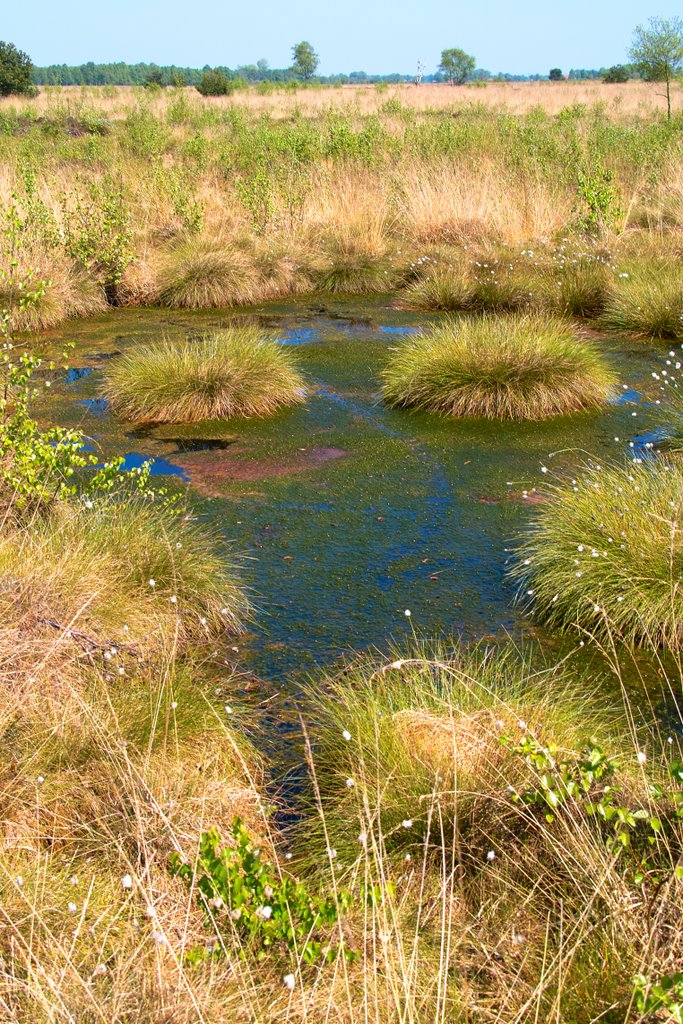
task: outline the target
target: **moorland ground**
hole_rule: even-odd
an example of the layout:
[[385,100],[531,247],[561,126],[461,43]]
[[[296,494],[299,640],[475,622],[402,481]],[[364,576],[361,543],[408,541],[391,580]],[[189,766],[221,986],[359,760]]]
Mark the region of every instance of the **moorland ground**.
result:
[[[239,569],[207,523],[193,519],[191,493],[180,498],[84,453],[82,436],[35,422],[34,389],[51,382],[34,363],[41,336],[25,332],[121,304],[221,307],[319,291],[393,293],[387,301],[466,318],[472,328],[562,321],[562,351],[599,372],[599,398],[610,382],[598,361],[601,331],[627,332],[661,360],[682,335],[683,136],[678,89],[669,123],[655,86],[529,83],[455,89],[447,86],[242,91],[211,101],[190,90],[46,89],[33,101],[0,101],[3,337],[0,455],[0,738],[9,755],[0,762],[0,1020],[176,1024],[223,1021],[587,1023],[677,1019],[683,1004],[681,686],[681,502],[676,451],[603,471],[592,464],[550,488],[514,561],[526,596],[542,616],[603,656],[584,674],[570,657],[555,665],[536,647],[419,640],[320,673],[298,694],[300,755],[306,777],[290,795],[284,827],[261,717],[238,708],[242,676],[231,676],[222,655],[253,611]],[[672,699],[665,722],[632,693],[648,664]],[[131,366],[111,364],[110,389],[147,379],[131,353]],[[192,364],[192,409],[207,382]],[[161,385],[178,376],[175,350]]]

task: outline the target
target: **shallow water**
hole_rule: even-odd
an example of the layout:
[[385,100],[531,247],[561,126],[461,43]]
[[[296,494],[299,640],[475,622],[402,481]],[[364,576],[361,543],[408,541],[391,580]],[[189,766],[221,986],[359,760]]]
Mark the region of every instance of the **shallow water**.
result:
[[[535,424],[493,424],[483,421],[448,421],[432,415],[390,410],[378,402],[378,376],[392,345],[430,320],[429,316],[393,311],[388,298],[310,301],[220,313],[121,309],[103,319],[75,322],[43,336],[46,351],[57,351],[63,341],[74,342],[70,371],[52,386],[41,412],[47,418],[95,435],[104,459],[123,454],[129,467],[153,456],[155,473],[196,487],[201,511],[219,525],[233,552],[246,556],[244,571],[257,607],[254,626],[238,646],[249,667],[258,677],[277,680],[333,661],[347,651],[399,639],[411,631],[478,637],[514,630],[525,620],[505,571],[507,551],[528,520],[539,489],[554,470],[566,471],[591,454],[601,460],[634,457],[657,427],[657,410],[645,398],[662,351],[639,342],[600,340],[626,386],[603,413],[577,415]],[[98,393],[103,365],[127,346],[166,337],[200,336],[210,328],[242,322],[258,323],[286,345],[292,345],[311,385],[307,404],[263,421],[235,421],[137,431],[116,421]]]

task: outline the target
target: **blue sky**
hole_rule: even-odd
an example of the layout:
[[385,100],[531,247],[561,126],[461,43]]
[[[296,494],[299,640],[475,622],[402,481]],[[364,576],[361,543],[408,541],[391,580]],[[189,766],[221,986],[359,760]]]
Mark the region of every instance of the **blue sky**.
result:
[[1,35],[29,53],[36,64],[124,61],[195,66],[223,64],[232,67],[265,58],[274,67],[289,66],[292,43],[309,38],[321,56],[321,73],[358,70],[381,73],[414,71],[418,58],[434,71],[442,48],[456,45],[475,55],[479,67],[516,73],[547,72],[550,66],[592,68],[624,61],[634,26],[653,15],[671,17],[681,14],[681,0],[655,0],[657,7],[635,0],[520,0],[473,0],[343,0],[338,4],[309,0],[191,0],[122,0],[106,4],[92,0],[31,0],[30,5],[2,0]]

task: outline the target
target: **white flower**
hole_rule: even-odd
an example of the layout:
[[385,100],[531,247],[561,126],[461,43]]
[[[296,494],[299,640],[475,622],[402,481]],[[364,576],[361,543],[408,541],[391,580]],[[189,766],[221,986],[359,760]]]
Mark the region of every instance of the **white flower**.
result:
[[293,991],[295,986],[295,976],[292,972],[283,976],[283,984],[289,991]]
[[171,709],[175,710],[178,706],[178,702],[177,701],[173,701],[171,704]]
[[234,712],[233,711],[232,707],[229,705],[225,705],[225,710],[226,714],[230,715]]
[[125,874],[121,880],[121,884],[124,889],[132,889],[133,884],[133,880],[130,874]]
[[346,783],[345,783],[347,788],[352,788],[355,786],[355,782],[353,778],[350,777],[346,779]]
[[242,912],[240,908],[235,908],[230,912],[230,916],[233,921],[237,921],[240,919]]
[[410,616],[411,618],[411,613],[410,609],[406,609],[404,613],[405,616],[409,618]]
[[37,782],[40,786],[41,785],[43,784],[45,780],[43,776],[41,775],[40,774],[37,778]]
[[94,970],[93,973],[94,976],[98,975],[102,975],[106,973],[107,969],[106,965],[102,963],[99,963]]
[[215,897],[209,901],[210,906],[217,910],[221,910],[224,904],[222,897]]
[[486,857],[487,861],[492,862],[495,858],[495,853],[493,850],[489,850],[486,855]]
[[645,763],[647,759],[646,755],[643,751],[639,751],[637,755],[637,759],[640,764],[644,764]]
[[328,847],[327,852],[329,859],[333,859],[337,857],[337,850],[333,848]]
[[15,880],[18,887],[23,887],[24,881],[23,876],[19,875],[21,876],[17,876],[16,880]]
[[154,588],[156,584],[156,582],[154,579],[150,578],[148,582],[149,582],[149,586],[152,588]]
[[404,819],[401,824],[404,829],[408,829],[412,828],[413,824],[413,823],[412,819]]
[[70,884],[75,885],[79,884],[78,883],[78,878],[76,875],[72,875],[70,879]]
[[350,741],[352,737],[351,738],[351,733],[347,730],[343,730],[342,735],[343,739],[346,741]]
[[266,921],[270,919],[272,915],[272,907],[265,905],[267,906],[259,907],[256,911],[256,916]]
[[170,601],[172,604],[176,604],[177,602],[177,598],[174,594],[170,597]]

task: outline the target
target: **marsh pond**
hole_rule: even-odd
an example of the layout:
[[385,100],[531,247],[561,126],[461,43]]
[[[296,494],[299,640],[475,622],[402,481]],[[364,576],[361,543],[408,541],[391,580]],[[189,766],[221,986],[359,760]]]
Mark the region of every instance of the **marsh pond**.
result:
[[[40,402],[43,419],[82,429],[106,459],[121,454],[129,467],[153,458],[153,473],[165,477],[169,486],[190,486],[196,511],[214,524],[226,541],[226,557],[239,559],[256,609],[251,629],[237,641],[240,660],[258,678],[277,682],[334,662],[348,652],[401,639],[412,631],[480,638],[526,627],[538,632],[515,599],[515,585],[506,575],[506,561],[547,481],[589,458],[617,461],[646,454],[645,442],[657,434],[658,410],[644,396],[654,368],[652,348],[637,341],[603,338],[600,343],[620,378],[619,392],[606,411],[560,417],[541,423],[494,423],[478,420],[448,420],[437,415],[389,409],[378,400],[379,375],[396,340],[434,321],[435,317],[395,310],[387,296],[348,300],[306,296],[304,300],[222,312],[184,312],[149,309],[118,309],[101,319],[70,322],[38,339],[46,355],[55,355],[70,342],[69,365]],[[285,346],[294,346],[309,387],[307,402],[269,418],[135,429],[116,420],[100,393],[103,366],[130,346],[161,339],[197,338],[219,326],[257,324]]]

